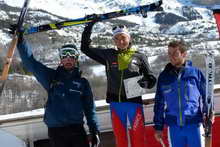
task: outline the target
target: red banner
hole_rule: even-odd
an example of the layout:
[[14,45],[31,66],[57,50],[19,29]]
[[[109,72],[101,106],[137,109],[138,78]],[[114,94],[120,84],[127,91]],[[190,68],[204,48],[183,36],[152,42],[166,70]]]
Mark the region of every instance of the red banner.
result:
[[217,27],[219,32],[219,37],[220,35],[220,9],[215,9],[217,10],[213,10],[213,13],[216,20]]

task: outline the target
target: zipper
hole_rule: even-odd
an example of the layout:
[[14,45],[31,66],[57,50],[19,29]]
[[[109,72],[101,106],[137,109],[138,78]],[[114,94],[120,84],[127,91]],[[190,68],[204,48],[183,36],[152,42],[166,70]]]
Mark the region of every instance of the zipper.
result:
[[121,94],[122,84],[123,80],[124,70],[122,70],[122,72],[120,82],[119,95],[119,102],[121,102]]
[[179,108],[180,122],[180,126],[183,126],[182,114],[182,110],[181,97],[181,88],[180,90],[181,86],[181,82],[180,79],[181,75],[181,71],[178,76],[178,94],[179,104]]
[[185,80],[184,87],[184,91],[185,91],[184,95],[186,98],[188,104],[189,102],[189,97],[187,91],[188,93],[187,86],[187,82]]

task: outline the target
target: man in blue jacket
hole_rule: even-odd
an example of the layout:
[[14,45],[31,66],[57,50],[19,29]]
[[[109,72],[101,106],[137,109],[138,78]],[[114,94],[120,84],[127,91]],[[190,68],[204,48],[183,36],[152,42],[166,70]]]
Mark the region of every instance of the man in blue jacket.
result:
[[175,147],[185,147],[187,144],[187,147],[199,147],[203,146],[203,138],[202,136],[203,132],[202,123],[206,113],[207,113],[206,96],[205,90],[206,86],[206,81],[204,76],[201,71],[197,68],[193,66],[191,61],[186,60],[187,50],[187,46],[184,41],[171,41],[168,46],[168,54],[170,61],[162,72],[159,76],[155,98],[154,112],[155,136],[158,141],[160,141],[162,137],[162,132],[165,123],[168,127],[168,132],[170,140],[170,146]]
[[[45,111],[44,120],[48,128],[48,134],[52,147],[89,147],[91,143],[93,147],[98,146],[99,142],[98,132],[99,132],[97,121],[93,96],[89,83],[86,78],[81,77],[79,68],[78,67],[78,61],[79,53],[75,45],[72,44],[66,45],[59,49],[59,53],[61,61],[59,66],[56,70],[47,67],[41,63],[36,60],[33,55],[31,46],[23,38],[21,32],[19,36],[19,41],[17,47],[21,58],[24,65],[36,78],[39,82],[44,87],[48,94],[48,99],[46,103]],[[83,119],[85,115],[90,133],[90,140],[88,140],[86,132],[84,128],[84,123]],[[16,29],[12,28],[12,32]]]

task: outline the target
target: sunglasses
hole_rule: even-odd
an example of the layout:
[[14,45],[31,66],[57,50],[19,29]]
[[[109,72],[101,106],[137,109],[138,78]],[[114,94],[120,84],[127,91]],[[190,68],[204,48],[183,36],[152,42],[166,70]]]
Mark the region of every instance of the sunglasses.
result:
[[122,29],[127,27],[124,25],[119,25],[114,27],[113,26],[112,31],[115,31],[117,29]]
[[69,57],[76,59],[78,58],[79,54],[80,53],[76,50],[71,48],[63,48],[65,49],[61,49],[60,54],[60,58],[63,59]]

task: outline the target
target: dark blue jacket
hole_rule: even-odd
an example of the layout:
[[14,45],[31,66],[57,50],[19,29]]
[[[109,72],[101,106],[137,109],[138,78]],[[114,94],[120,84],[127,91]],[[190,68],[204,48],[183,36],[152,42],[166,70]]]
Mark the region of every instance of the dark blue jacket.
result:
[[45,110],[44,121],[48,127],[62,127],[77,124],[82,124],[84,123],[83,119],[85,114],[86,117],[88,126],[89,126],[90,132],[94,132],[98,131],[97,118],[95,112],[95,107],[93,99],[93,95],[88,81],[80,76],[79,68],[76,68],[70,72],[65,70],[62,66],[57,68],[56,70],[47,67],[41,63],[35,60],[32,52],[32,48],[30,46],[26,41],[22,41],[17,46],[23,63],[26,68],[31,72],[32,72],[37,79],[46,90],[48,94],[48,98]]
[[155,94],[154,117],[155,130],[162,130],[165,123],[169,126],[174,125],[183,126],[187,124],[192,124],[199,123],[203,121],[203,114],[207,112],[207,107],[205,97],[206,99],[206,91],[205,89],[206,85],[206,81],[204,76],[201,71],[197,68],[192,66],[192,61],[186,61],[185,66],[180,69],[179,74],[175,69],[170,63],[166,66],[164,70],[160,75],[158,79],[156,95]]

